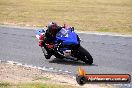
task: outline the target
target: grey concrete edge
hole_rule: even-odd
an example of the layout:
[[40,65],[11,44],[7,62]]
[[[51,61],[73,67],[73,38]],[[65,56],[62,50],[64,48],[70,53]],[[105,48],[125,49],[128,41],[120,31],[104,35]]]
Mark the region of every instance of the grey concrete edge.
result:
[[[126,37],[132,37],[132,35],[122,34],[115,33],[107,32],[96,32],[84,31],[86,32],[82,31],[76,31],[75,29],[75,32],[80,33],[92,35],[102,35],[113,36]],[[32,27],[22,26],[8,25],[0,25],[0,27],[14,28],[25,29],[33,30],[42,29],[39,27]]]

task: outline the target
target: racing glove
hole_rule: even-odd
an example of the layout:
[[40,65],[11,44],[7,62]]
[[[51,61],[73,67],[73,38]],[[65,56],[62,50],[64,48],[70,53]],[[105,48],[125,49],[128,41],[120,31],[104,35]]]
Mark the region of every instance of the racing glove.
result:
[[45,44],[48,49],[53,49],[54,47],[54,45],[52,44]]
[[39,46],[42,47],[44,39],[42,34],[40,34],[39,41]]

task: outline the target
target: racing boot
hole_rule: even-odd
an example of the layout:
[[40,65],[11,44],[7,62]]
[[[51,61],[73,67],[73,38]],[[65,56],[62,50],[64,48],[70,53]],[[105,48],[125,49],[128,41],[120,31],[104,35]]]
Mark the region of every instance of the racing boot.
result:
[[45,57],[46,59],[50,59],[52,55],[50,54],[46,54]]
[[52,55],[49,50],[47,50],[43,47],[42,46],[42,50],[46,59],[50,59],[50,58]]

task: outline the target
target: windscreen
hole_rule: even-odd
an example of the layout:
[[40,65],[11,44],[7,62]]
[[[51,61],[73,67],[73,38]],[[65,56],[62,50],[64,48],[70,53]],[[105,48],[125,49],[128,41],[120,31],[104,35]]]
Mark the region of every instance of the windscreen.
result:
[[64,28],[62,28],[57,34],[57,36],[66,36],[68,34],[68,30]]

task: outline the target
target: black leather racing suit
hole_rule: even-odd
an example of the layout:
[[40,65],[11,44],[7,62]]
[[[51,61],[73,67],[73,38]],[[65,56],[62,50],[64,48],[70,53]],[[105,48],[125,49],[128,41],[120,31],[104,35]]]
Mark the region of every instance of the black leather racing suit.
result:
[[46,59],[50,59],[50,58],[53,54],[53,50],[51,48],[51,50],[47,48],[47,46],[45,44],[52,44],[55,39],[56,39],[56,34],[63,28],[60,26],[58,26],[54,34],[51,34],[52,30],[48,29],[47,28],[45,35],[44,42],[43,46],[44,45],[45,48],[47,52],[47,53],[46,57],[45,55]]

